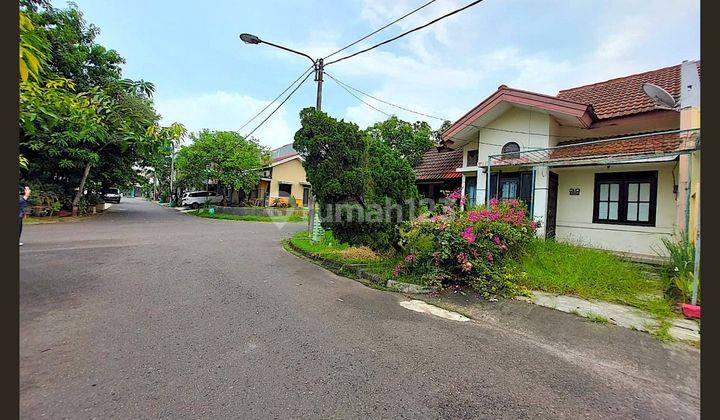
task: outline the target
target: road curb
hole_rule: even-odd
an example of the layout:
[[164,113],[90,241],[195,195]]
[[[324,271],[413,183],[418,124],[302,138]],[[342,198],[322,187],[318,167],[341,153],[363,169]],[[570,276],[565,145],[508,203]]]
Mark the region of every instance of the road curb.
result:
[[387,281],[378,275],[373,273],[368,272],[359,266],[351,264],[344,264],[324,258],[318,255],[306,251],[298,247],[288,239],[283,242],[287,249],[294,253],[312,261],[313,263],[329,270],[336,274],[353,279],[357,279],[364,280],[363,283],[368,282],[377,287],[378,286],[383,288],[387,288]]
[[367,271],[360,266],[353,264],[345,264],[330,260],[316,254],[304,250],[296,246],[290,239],[282,241],[288,251],[294,254],[301,256],[309,260],[315,264],[327,269],[335,274],[355,280],[359,280],[365,284],[369,283],[374,287],[378,287],[392,291],[408,294],[428,294],[436,291],[436,289],[424,286],[396,281],[391,279],[387,280],[376,274]]

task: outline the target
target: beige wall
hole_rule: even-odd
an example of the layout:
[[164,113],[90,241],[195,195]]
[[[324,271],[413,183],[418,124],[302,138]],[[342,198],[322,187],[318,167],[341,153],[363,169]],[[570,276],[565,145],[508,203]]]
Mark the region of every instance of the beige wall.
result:
[[270,198],[277,198],[279,195],[279,186],[280,182],[285,183],[289,183],[292,185],[291,190],[291,195],[295,197],[301,205],[302,203],[304,185],[300,182],[306,182],[306,173],[302,165],[302,161],[299,159],[294,159],[273,167],[272,176],[270,186]]
[[[551,168],[559,175],[556,233],[557,239],[609,250],[656,256],[658,251],[663,251],[661,237],[671,237],[674,233],[676,202],[673,190],[673,172],[677,180],[677,169],[674,162],[654,163],[610,166],[571,168]],[[656,221],[655,227],[599,224],[592,223],[593,212],[594,180],[595,173],[640,171],[658,170]],[[580,188],[580,195],[576,196],[569,195],[569,188]]]

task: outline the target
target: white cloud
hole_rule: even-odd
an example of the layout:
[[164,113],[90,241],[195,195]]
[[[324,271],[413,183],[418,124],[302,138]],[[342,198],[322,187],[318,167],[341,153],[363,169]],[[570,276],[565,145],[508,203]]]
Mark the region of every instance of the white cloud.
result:
[[[352,80],[373,80],[374,88],[363,88],[374,96],[434,115],[456,118],[490,94],[499,84],[554,95],[558,90],[673,64],[697,57],[676,57],[676,53],[663,49],[662,40],[673,36],[668,30],[668,22],[672,22],[674,32],[678,21],[691,22],[699,17],[698,1],[670,0],[650,6],[645,1],[618,1],[593,11],[594,15],[583,16],[588,33],[584,48],[577,48],[576,54],[558,53],[552,44],[535,48],[527,47],[522,25],[514,25],[518,32],[517,41],[498,41],[489,28],[478,25],[478,16],[486,17],[481,10],[472,19],[462,13],[397,41],[394,49],[383,47],[331,66],[327,70],[342,80],[359,88]],[[417,2],[401,1],[363,0],[360,16],[374,28],[388,22],[388,17],[399,16],[416,6]],[[399,30],[390,28],[373,38],[374,42],[426,22],[460,6],[455,0],[436,3],[398,23]],[[345,108],[345,117],[363,127],[386,117],[362,104]],[[424,118],[375,102],[371,99],[362,98],[383,110],[406,119]],[[567,28],[567,42],[572,42],[572,30]],[[553,31],[563,31],[563,27],[554,27]]]
[[[162,124],[169,124],[176,121],[184,124],[192,133],[203,129],[236,131],[250,118],[268,104],[268,101],[257,99],[249,96],[231,92],[217,91],[196,96],[169,98],[156,97],[155,102],[156,108],[162,117]],[[292,142],[297,127],[293,127],[287,122],[288,113],[283,105],[259,130],[252,134],[264,145],[276,147]],[[263,118],[276,107],[274,103],[263,114],[240,131],[244,135],[261,122]]]

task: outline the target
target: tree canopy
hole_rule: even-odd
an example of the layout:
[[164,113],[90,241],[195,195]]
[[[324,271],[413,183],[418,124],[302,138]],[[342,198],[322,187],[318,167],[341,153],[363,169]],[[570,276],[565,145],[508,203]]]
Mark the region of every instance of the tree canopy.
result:
[[377,123],[367,129],[367,132],[376,139],[383,141],[391,148],[396,151],[413,167],[419,163],[424,153],[433,146],[432,130],[429,124],[423,121],[418,121],[412,124],[408,122],[401,120],[397,116],[393,116],[385,121]]
[[259,145],[256,140],[245,138],[236,132],[230,131],[211,131],[206,129],[190,135],[191,144],[183,147],[178,152],[176,163],[179,181],[191,186],[198,186],[209,180],[216,180],[226,186],[247,192],[256,186],[259,181],[261,168],[268,163],[269,156],[267,151]]

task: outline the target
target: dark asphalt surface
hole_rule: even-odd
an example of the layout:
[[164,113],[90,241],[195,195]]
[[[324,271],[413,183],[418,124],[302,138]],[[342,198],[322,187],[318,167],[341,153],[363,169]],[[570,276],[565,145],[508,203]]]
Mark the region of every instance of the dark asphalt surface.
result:
[[22,418],[148,418],[152,417],[319,418],[399,417],[404,418],[699,418],[699,351],[682,346],[662,344],[649,335],[612,326],[589,323],[573,316],[544,308],[531,317],[506,310],[479,321],[461,323],[407,310],[398,304],[407,298],[397,294],[375,290],[332,274],[284,251],[278,242],[304,226],[200,219],[138,200],[127,199],[106,213],[81,222],[26,226],[20,258],[20,402]]

